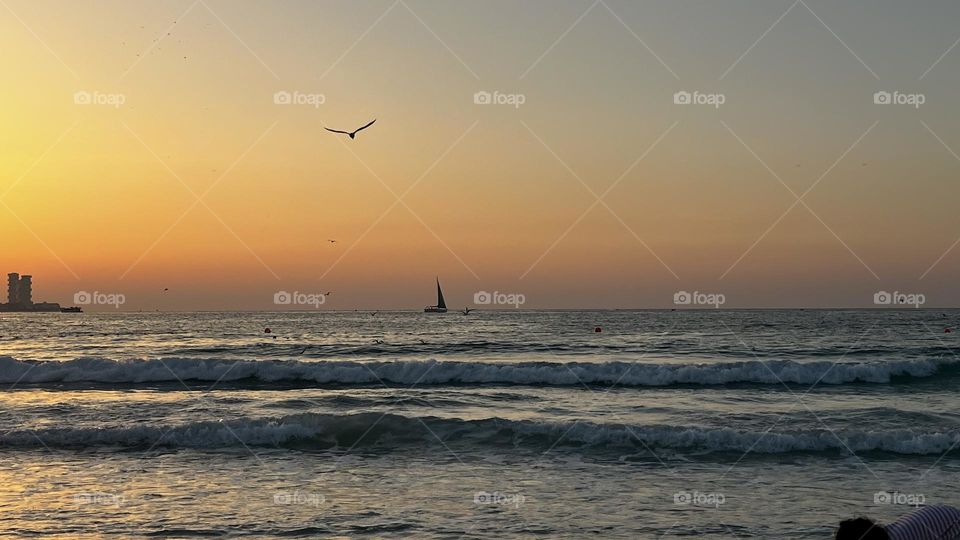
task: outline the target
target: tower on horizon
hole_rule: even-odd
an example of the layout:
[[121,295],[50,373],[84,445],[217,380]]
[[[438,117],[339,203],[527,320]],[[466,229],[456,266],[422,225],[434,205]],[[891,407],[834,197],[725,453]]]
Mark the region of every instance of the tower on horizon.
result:
[[82,309],[77,307],[62,308],[58,303],[46,302],[34,303],[32,296],[32,276],[13,272],[8,274],[8,288],[7,293],[8,303],[0,303],[0,312],[54,312],[81,313]]
[[18,273],[8,273],[8,291],[7,293],[9,305],[15,305],[19,304],[20,277]]
[[18,302],[24,306],[30,306],[33,304],[32,297],[32,275],[24,275],[20,277],[18,289]]

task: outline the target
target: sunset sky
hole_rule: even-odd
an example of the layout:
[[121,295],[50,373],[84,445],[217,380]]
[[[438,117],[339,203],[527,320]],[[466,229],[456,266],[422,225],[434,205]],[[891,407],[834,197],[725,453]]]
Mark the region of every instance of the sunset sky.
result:
[[[332,292],[323,309],[419,308],[434,301],[433,279],[440,275],[451,309],[471,305],[475,291],[524,293],[528,308],[672,307],[676,290],[724,293],[728,307],[870,306],[876,290],[924,293],[929,307],[960,304],[960,217],[960,45],[960,4],[953,1],[641,1],[275,1],[64,2],[1,0],[0,13],[0,217],[2,274],[12,271],[34,275],[34,298],[70,305],[77,290],[125,294],[125,310],[272,309],[275,291]],[[724,95],[721,106],[674,104],[675,91]],[[523,94],[523,105],[474,104],[477,91]],[[877,91],[924,96],[922,106],[873,103]],[[322,105],[276,104],[274,94],[284,92],[324,96]],[[354,129],[376,118],[377,123],[352,141],[322,128]],[[75,103],[77,91],[102,99],[121,95],[121,105]]]

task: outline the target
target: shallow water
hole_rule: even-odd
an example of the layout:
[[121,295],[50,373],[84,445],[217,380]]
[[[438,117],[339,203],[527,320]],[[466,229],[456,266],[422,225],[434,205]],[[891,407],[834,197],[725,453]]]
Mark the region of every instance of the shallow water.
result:
[[8,389],[0,395],[0,531],[23,534],[187,537],[214,535],[254,537],[411,536],[426,538],[549,537],[827,538],[839,519],[862,513],[887,520],[910,510],[909,503],[957,503],[960,434],[956,390],[960,378],[954,333],[942,333],[960,320],[958,311],[871,311],[477,312],[470,314],[377,313],[5,314],[0,320],[0,379]]

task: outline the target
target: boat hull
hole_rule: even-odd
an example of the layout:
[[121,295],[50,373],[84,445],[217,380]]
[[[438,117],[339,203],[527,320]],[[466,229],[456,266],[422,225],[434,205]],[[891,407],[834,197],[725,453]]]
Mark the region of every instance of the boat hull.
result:
[[432,307],[426,307],[428,308],[424,308],[424,312],[427,313],[445,313],[447,312],[447,308]]

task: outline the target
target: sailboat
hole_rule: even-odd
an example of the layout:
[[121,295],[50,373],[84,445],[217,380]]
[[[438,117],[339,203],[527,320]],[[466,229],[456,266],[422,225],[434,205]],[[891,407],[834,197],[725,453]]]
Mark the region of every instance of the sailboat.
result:
[[439,283],[439,279],[437,277],[437,304],[433,306],[429,306],[424,308],[424,313],[446,313],[447,311],[441,288]]

